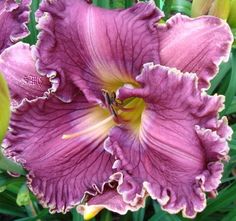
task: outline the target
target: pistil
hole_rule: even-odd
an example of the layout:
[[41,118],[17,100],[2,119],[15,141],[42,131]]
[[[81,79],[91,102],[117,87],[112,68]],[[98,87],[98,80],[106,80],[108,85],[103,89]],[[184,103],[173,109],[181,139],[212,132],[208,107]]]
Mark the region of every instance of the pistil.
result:
[[133,110],[133,108],[125,108],[123,102],[117,98],[116,97],[116,93],[114,92],[110,92],[104,89],[102,89],[102,93],[104,97],[105,105],[105,106],[113,117],[114,122],[118,124],[124,123],[130,121],[128,120],[124,120],[121,116],[120,118],[120,113],[123,112],[129,112]]

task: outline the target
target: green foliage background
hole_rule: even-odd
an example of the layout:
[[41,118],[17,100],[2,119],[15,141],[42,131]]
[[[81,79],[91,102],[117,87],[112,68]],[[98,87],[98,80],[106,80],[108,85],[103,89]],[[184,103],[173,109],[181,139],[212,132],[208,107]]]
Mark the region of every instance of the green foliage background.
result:
[[[227,116],[230,124],[234,131],[233,138],[230,144],[230,161],[226,164],[221,186],[219,188],[219,196],[215,199],[209,199],[207,203],[208,207],[193,220],[198,221],[236,221],[236,95],[236,49],[232,48],[230,59],[227,63],[223,63],[217,76],[212,82],[211,87],[208,91],[209,94],[222,94],[226,96],[225,109],[221,114]],[[19,166],[12,164],[11,170],[23,175],[16,179],[8,174],[4,165],[10,165],[11,163],[0,154],[0,221],[83,221],[83,217],[77,213],[74,208],[70,213],[65,215],[61,214],[49,214],[48,210],[42,208],[36,199],[29,191],[26,185],[26,181],[23,170]],[[146,207],[136,212],[128,212],[126,215],[122,216],[104,210],[91,221],[168,221],[182,221],[187,220],[180,215],[182,214],[171,215],[161,210],[159,205],[154,201],[149,198],[146,203]],[[179,12],[191,16],[191,1],[185,0],[155,0],[157,6],[165,12],[167,18],[171,15]],[[110,8],[123,8],[131,6],[135,2],[132,0],[94,0],[93,3],[101,7]],[[36,24],[34,17],[34,13],[38,8],[40,0],[33,0],[32,6],[31,21],[29,28],[32,34],[23,41],[33,44],[36,42],[38,32],[35,28]],[[236,34],[236,31],[232,30]]]

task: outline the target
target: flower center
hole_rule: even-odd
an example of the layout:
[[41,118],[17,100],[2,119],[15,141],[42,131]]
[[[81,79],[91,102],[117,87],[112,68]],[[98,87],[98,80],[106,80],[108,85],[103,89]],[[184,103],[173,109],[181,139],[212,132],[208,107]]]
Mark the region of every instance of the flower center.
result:
[[110,92],[102,88],[102,93],[104,97],[104,103],[105,109],[98,106],[94,108],[91,114],[90,118],[95,118],[92,121],[91,119],[88,121],[94,122],[82,130],[75,133],[62,134],[62,139],[69,139],[78,137],[87,134],[87,135],[92,132],[104,130],[104,133],[107,133],[109,129],[116,125],[125,125],[131,128],[134,132],[138,131],[141,124],[141,119],[142,113],[145,107],[145,104],[143,100],[139,98],[130,98],[123,101],[117,98],[115,92]]
[[123,101],[119,100],[121,99],[116,98],[116,94],[115,92],[111,92],[111,93],[108,91],[103,89],[102,92],[104,97],[105,103],[105,105],[108,110],[113,117],[114,122],[117,124],[125,124],[131,126],[131,128],[136,130],[140,128],[139,127],[141,123],[141,116],[144,109],[145,108],[145,104],[143,100],[139,98],[130,98]]

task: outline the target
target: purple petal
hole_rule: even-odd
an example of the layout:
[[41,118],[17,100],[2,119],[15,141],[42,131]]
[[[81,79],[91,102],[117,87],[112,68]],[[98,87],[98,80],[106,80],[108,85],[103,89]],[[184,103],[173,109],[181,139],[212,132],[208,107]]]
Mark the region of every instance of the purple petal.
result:
[[162,12],[158,10],[153,2],[145,3],[140,2],[133,7],[123,10],[109,10],[100,8],[89,4],[83,0],[53,1],[44,0],[38,12],[39,20],[39,28],[42,30],[39,39],[37,57],[40,72],[48,74],[56,71],[61,82],[60,89],[57,93],[65,100],[70,98],[71,91],[70,90],[72,82],[81,89],[89,101],[96,101],[101,98],[101,89],[114,91],[125,83],[129,82],[133,82],[138,73],[140,73],[143,64],[151,61],[159,63],[157,33],[155,23],[163,16]]
[[124,202],[121,195],[117,193],[116,186],[117,188],[117,183],[114,187],[107,184],[106,185],[102,194],[100,194],[93,196],[88,196],[87,195],[88,199],[84,205],[79,205],[77,208],[78,212],[79,212],[83,215],[87,215],[85,214],[89,212],[88,210],[98,212],[104,208],[117,213],[121,214],[125,214],[129,211],[128,210],[132,211],[136,211],[142,207],[144,207],[145,201],[147,194],[142,197],[140,197],[138,202],[133,206],[129,204]]
[[[36,71],[35,62],[32,57],[30,45],[20,42],[4,50],[4,51],[0,56],[0,70],[4,75],[7,81],[10,88],[11,96],[13,103],[19,104],[22,99],[26,98],[30,100],[43,95],[50,88],[50,84],[49,80],[45,77],[40,76]],[[56,85],[55,84],[51,90],[55,90]]]
[[[77,95],[71,103],[65,103],[53,96],[36,99],[30,102],[26,101],[12,113],[12,117],[10,125],[11,129],[4,143],[5,151],[6,155],[22,163],[25,168],[29,171],[28,182],[30,188],[39,199],[42,204],[50,208],[50,211],[66,212],[68,209],[77,204],[83,199],[85,193],[96,194],[96,192],[102,192],[104,184],[108,181],[112,171],[113,157],[103,149],[103,144],[109,129],[113,125],[110,121],[102,126],[98,124],[102,119],[107,117],[103,109],[87,103],[86,99],[81,95]],[[82,132],[76,138],[66,139],[62,139],[63,135],[76,133],[74,132]],[[93,127],[93,131],[87,129]],[[99,127],[94,127],[97,123]]]
[[135,202],[142,191],[144,187],[153,199],[157,199],[164,209],[171,213],[176,213],[183,209],[183,215],[187,217],[194,217],[196,213],[203,210],[206,205],[206,199],[204,191],[208,192],[213,191],[218,187],[223,169],[223,165],[220,161],[227,158],[228,149],[227,140],[231,137],[232,131],[227,125],[226,119],[218,120],[218,112],[223,106],[223,100],[221,96],[208,96],[197,87],[197,78],[195,74],[185,73],[159,65],[155,66],[148,64],[145,67],[141,75],[137,77],[138,82],[142,85],[142,88],[133,89],[127,88],[120,89],[119,97],[122,99],[133,97],[138,97],[144,100],[146,104],[145,109],[141,117],[141,124],[139,130],[135,132],[128,126],[116,127],[110,133],[109,139],[106,143],[106,149],[112,153],[118,158],[113,167],[121,171],[116,176],[120,184],[118,190],[123,196],[126,203]]
[[19,3],[16,3],[16,1],[10,0],[3,0],[1,1],[0,2],[0,28],[1,26],[0,33],[0,53],[6,48],[15,43],[21,39],[27,36],[29,33],[28,29],[26,25],[29,21],[30,8],[31,0],[23,0]]
[[226,22],[215,17],[208,16],[204,16],[194,19],[189,18],[183,15],[177,14],[167,21],[167,24],[163,26],[159,26],[160,52],[160,64],[169,67],[174,67],[183,72],[190,72],[197,73],[199,80],[199,88],[205,88],[209,86],[209,81],[218,72],[218,67],[222,60],[227,61],[229,56],[233,37],[230,29]]

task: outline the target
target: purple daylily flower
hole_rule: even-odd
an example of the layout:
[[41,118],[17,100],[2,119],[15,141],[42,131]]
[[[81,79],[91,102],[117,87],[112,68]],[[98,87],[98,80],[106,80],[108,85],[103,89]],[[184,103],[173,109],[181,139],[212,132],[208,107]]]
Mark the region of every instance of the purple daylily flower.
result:
[[[229,28],[225,22],[217,18],[207,16],[193,19],[180,15],[173,16],[165,25],[156,25],[164,14],[152,3],[138,3],[129,9],[121,10],[110,10],[98,8],[82,0],[49,0],[43,0],[38,13],[38,20],[41,31],[38,44],[34,51],[34,56],[28,56],[29,61],[26,62],[27,72],[37,74],[33,64],[35,58],[37,68],[40,74],[50,78],[54,89],[35,99],[28,100],[44,92],[35,85],[20,93],[22,97],[26,96],[12,114],[11,129],[4,143],[6,154],[21,162],[29,172],[28,180],[29,186],[45,206],[50,207],[51,211],[65,212],[72,207],[81,203],[78,210],[85,213],[87,208],[106,208],[124,215],[129,210],[136,210],[144,205],[144,200],[148,194],[160,203],[164,209],[171,213],[176,213],[182,210],[184,216],[193,217],[205,208],[206,204],[205,192],[214,192],[218,187],[223,169],[222,161],[227,158],[228,150],[227,142],[232,132],[228,126],[226,118],[218,119],[218,113],[223,107],[223,96],[208,96],[205,91],[209,85],[209,81],[216,73],[220,62],[228,58],[232,41],[232,36]],[[10,56],[4,60],[17,66],[21,61],[10,61]],[[16,46],[30,52],[30,47],[20,44]],[[13,87],[14,81],[10,79],[9,82],[14,94],[18,87]],[[48,81],[44,80],[43,86],[47,92]],[[16,78],[25,76],[21,69]],[[6,72],[13,71],[9,67]]]
[[29,19],[30,8],[31,0],[21,0],[19,4],[14,0],[0,0],[0,25],[1,29],[0,34],[0,53],[6,48],[10,46],[21,39],[27,36],[29,33],[28,29],[26,25],[28,23]]

